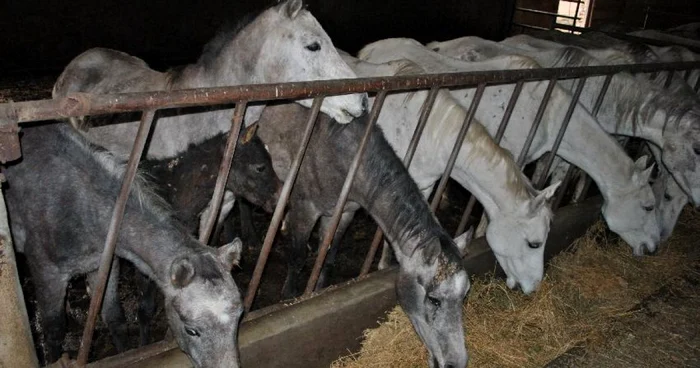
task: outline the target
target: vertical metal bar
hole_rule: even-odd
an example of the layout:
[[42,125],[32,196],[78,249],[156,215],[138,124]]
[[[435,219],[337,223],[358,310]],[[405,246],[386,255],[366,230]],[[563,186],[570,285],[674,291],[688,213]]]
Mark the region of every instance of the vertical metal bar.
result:
[[685,69],[683,73],[683,78],[687,83],[689,80],[689,78],[691,74],[692,70],[693,69]]
[[549,81],[547,88],[543,96],[543,98],[538,110],[523,147],[518,159],[517,163],[519,167],[523,167],[526,157],[535,135],[538,128],[540,124],[547,105],[550,98],[553,90],[557,83],[557,77],[552,77]]
[[468,130],[473,120],[476,111],[483,95],[486,85],[483,83],[478,85],[476,91],[466,115],[465,119],[459,132],[452,151],[447,163],[447,165],[431,203],[431,211],[435,212],[440,201],[441,196],[445,189],[449,178]]
[[566,190],[573,177],[574,172],[576,168],[574,165],[570,165],[564,178],[560,186],[555,200],[552,205],[552,212],[559,208],[560,205],[566,192]]
[[[598,96],[597,97],[593,108],[591,112],[594,117],[596,117],[601,107],[610,84],[614,74],[607,74]],[[583,177],[584,182],[582,191],[571,200],[574,202],[579,202],[586,197],[588,191],[590,187],[592,181],[590,177],[585,173]]]
[[575,109],[578,104],[579,99],[587,78],[583,77],[579,81],[567,111],[552,148],[550,154],[545,162],[545,167],[535,185],[537,189],[542,189],[542,188],[546,182],[549,170],[550,169],[557,152],[565,134],[571,118]]
[[[494,137],[495,144],[500,144],[501,141],[511,117],[518,99],[523,87],[524,82],[519,80],[516,84],[497,131]],[[466,225],[477,200],[472,194],[459,223],[455,236],[456,237],[460,235],[464,232]]]
[[211,202],[213,206],[206,221],[203,233],[199,234],[199,241],[205,244],[207,244],[218,218],[225,187],[229,174],[233,157],[237,144],[247,105],[247,101],[237,101],[231,123],[231,129],[228,136],[223,158],[219,169],[214,191]]
[[664,84],[664,88],[667,89],[669,88],[672,82],[673,77],[675,72],[672,70],[668,70],[667,73],[666,78]]
[[249,311],[254,300],[274,239],[284,215],[284,210],[291,193],[292,188],[300,167],[311,136],[324,98],[324,96],[319,96],[314,99],[306,126],[298,149],[295,155],[289,172],[281,189],[280,196],[275,209],[269,226],[253,273],[246,294],[244,301],[244,307],[246,311]]
[[697,93],[699,90],[700,92],[700,74],[699,74],[694,87],[694,91]]
[[0,367],[39,367],[23,293],[20,282],[10,228],[8,222],[8,215],[2,191],[0,188],[0,309],[2,313],[2,322],[0,322],[0,336],[2,336],[2,343],[0,343]]
[[383,90],[377,94],[369,116],[369,121],[357,152],[352,162],[339,196],[329,227],[324,235],[323,242],[318,250],[318,254],[310,277],[305,288],[304,295],[310,295],[315,288],[328,251],[333,239],[338,226],[353,182],[369,140],[373,127],[377,120],[382,106],[386,97],[387,91]]
[[[439,87],[433,87],[430,90],[423,104],[417,125],[415,129],[407,150],[404,157],[403,162],[404,166],[408,169],[410,165],[428,119],[439,91]],[[363,263],[360,273],[360,277],[364,276],[368,274],[377,251],[382,239],[382,230],[377,228],[369,250]]]
[[455,237],[457,237],[463,233],[466,228],[466,225],[473,210],[477,201],[476,197],[472,194],[464,211],[461,218],[457,229],[455,233]]
[[155,114],[155,110],[147,110],[142,113],[141,121],[122,181],[122,185],[111,218],[98,272],[98,281],[91,299],[86,324],[84,328],[77,360],[77,365],[83,367],[87,361],[98,313],[100,309],[115,250],[118,233],[124,214],[128,197],[146,141],[150,131]]

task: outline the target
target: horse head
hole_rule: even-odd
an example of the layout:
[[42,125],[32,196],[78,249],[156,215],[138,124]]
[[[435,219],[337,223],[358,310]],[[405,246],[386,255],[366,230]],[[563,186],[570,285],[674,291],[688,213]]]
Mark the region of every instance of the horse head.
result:
[[653,183],[652,187],[656,201],[657,215],[658,221],[661,228],[661,241],[665,241],[670,237],[682,210],[688,202],[688,196],[679,186],[673,176],[664,169],[660,168],[660,174]]
[[605,197],[605,202],[602,208],[602,213],[610,229],[621,236],[633,249],[635,255],[643,255],[646,250],[654,252],[660,240],[660,229],[657,218],[654,195],[648,182],[653,169],[654,164],[645,169],[648,156],[642,156],[633,165],[631,176],[631,187],[625,188],[616,188],[614,192],[617,195]]
[[[263,12],[248,28],[253,27],[250,31],[253,36],[248,39],[257,38],[261,49],[255,53],[255,74],[263,77],[258,83],[266,83],[356,78],[356,74],[350,68],[341,58],[328,35],[310,12],[304,9],[303,0],[287,0]],[[361,116],[367,108],[367,95],[363,93],[330,97],[324,100],[321,110],[341,123],[349,123],[353,118]],[[311,107],[311,99],[297,101],[304,106]]]
[[700,206],[700,111],[693,110],[684,115],[676,129],[666,129],[663,135],[662,160],[667,169],[672,173],[678,184],[689,197],[695,207]]
[[555,193],[561,182],[557,182],[523,203],[512,213],[500,213],[492,218],[486,231],[486,238],[498,261],[506,274],[508,287],[513,288],[519,285],[524,294],[529,294],[535,290],[542,279],[544,271],[544,248],[550,228],[552,212],[549,206],[549,201]]
[[[429,367],[434,368],[463,368],[467,366],[468,357],[465,345],[462,317],[464,299],[470,287],[470,283],[467,273],[462,266],[460,255],[454,242],[446,236],[433,238],[409,255],[402,254],[401,249],[394,248],[400,267],[397,282],[397,296],[400,304],[410,319],[415,330],[429,352]],[[469,242],[459,242],[465,244]]]
[[238,238],[234,241],[217,249],[194,252],[175,258],[170,267],[170,282],[165,288],[165,309],[171,329],[180,347],[188,356],[196,367],[216,367],[239,368],[239,359],[237,341],[238,326],[243,310],[240,292],[230,274],[231,269],[240,259],[242,244]]

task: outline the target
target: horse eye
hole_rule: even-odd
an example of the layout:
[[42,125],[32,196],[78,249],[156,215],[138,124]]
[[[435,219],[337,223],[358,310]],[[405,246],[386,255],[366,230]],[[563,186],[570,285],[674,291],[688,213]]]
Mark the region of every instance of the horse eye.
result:
[[186,333],[191,336],[195,337],[199,337],[200,335],[198,331],[194,329],[186,327],[185,330]]
[[262,164],[260,165],[255,166],[254,170],[258,173],[260,173],[264,172],[266,168],[265,165]]
[[694,147],[693,150],[696,155],[700,155],[700,148]]
[[643,206],[643,209],[647,212],[652,212],[654,210],[654,206]]
[[441,305],[441,301],[436,298],[428,296],[427,298],[429,302],[435,306],[437,308],[439,308]]
[[306,48],[306,49],[313,52],[319,51],[321,49],[321,45],[318,42],[314,42],[304,47]]
[[672,198],[668,193],[664,193],[664,200],[669,201],[673,200],[672,199]]
[[541,247],[542,243],[540,242],[528,242],[528,246],[533,249],[537,249],[537,248]]

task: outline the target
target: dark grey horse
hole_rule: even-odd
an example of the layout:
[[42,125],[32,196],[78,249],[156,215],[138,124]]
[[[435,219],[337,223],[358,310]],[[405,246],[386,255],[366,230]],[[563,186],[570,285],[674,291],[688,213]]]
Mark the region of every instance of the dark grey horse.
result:
[[[65,333],[64,299],[68,282],[72,276],[94,272],[97,268],[124,168],[108,153],[90,145],[71,128],[61,123],[22,129],[23,156],[20,162],[5,169],[9,185],[5,193],[14,240],[18,251],[26,255],[37,292],[37,304],[41,315],[48,348],[48,362],[58,358]],[[217,250],[203,245],[191,237],[184,227],[174,220],[163,201],[153,194],[143,180],[139,177],[131,191],[117,243],[116,255],[132,262],[142,272],[154,280],[165,296],[165,309],[170,327],[181,348],[192,360],[197,367],[238,367],[237,330],[242,310],[240,293],[229,271],[240,259],[241,242],[237,239]],[[112,278],[107,286],[104,305],[108,307],[117,304],[117,282]],[[103,308],[103,318],[113,332],[118,326],[110,310]]]
[[[345,228],[355,210],[363,207],[380,226],[393,246],[400,265],[397,288],[399,302],[411,320],[416,331],[430,352],[430,368],[466,367],[467,359],[462,323],[463,302],[470,285],[467,274],[461,265],[460,250],[439,224],[431,212],[422,194],[378,128],[373,128],[366,151],[351,189],[341,225]],[[294,294],[298,275],[306,259],[307,243],[312,229],[319,218],[331,216],[345,178],[368,123],[366,118],[360,118],[347,125],[336,124],[325,114],[320,114],[288,203],[287,226],[293,239],[287,250],[288,273],[284,288],[286,295]],[[289,169],[289,164],[299,145],[298,132],[302,131],[310,111],[296,104],[266,106],[259,121],[258,134],[269,147],[277,175],[284,175]],[[336,235],[333,249],[337,247],[340,236]]]
[[[200,224],[200,214],[207,206],[212,196],[221,159],[223,157],[227,134],[220,134],[197,144],[190,144],[187,150],[173,158],[161,160],[149,160],[143,163],[142,168],[150,174],[158,188],[158,193],[172,205],[176,218],[185,224],[187,228],[196,231]],[[225,207],[233,207],[233,198],[243,198],[269,212],[273,211],[278,198],[281,182],[273,170],[270,156],[261,140],[255,133],[257,124],[242,130],[234,155],[226,187],[233,196],[226,195]]]

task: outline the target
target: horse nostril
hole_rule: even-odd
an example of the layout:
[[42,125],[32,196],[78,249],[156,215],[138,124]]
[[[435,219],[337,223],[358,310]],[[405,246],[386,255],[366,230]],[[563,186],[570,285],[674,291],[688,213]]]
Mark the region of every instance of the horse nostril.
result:
[[439,367],[439,363],[437,359],[438,358],[433,357],[433,364],[432,366],[437,368]]
[[445,368],[454,368],[456,367],[452,364],[449,364],[445,365]]

